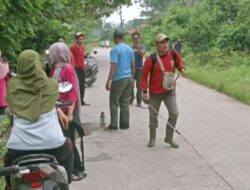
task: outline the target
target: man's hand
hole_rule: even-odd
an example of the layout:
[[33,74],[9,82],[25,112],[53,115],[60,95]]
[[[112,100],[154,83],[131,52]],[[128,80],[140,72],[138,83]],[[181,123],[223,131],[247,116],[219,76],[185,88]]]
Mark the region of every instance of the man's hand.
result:
[[62,128],[64,129],[68,129],[68,125],[69,121],[67,117],[62,111],[62,110],[58,108],[57,111],[58,116],[59,120],[60,123]]
[[110,91],[111,87],[111,81],[109,80],[107,80],[106,87],[105,87],[107,91]]
[[182,75],[182,76],[186,77],[187,76],[185,72],[185,69],[183,67],[180,71]]

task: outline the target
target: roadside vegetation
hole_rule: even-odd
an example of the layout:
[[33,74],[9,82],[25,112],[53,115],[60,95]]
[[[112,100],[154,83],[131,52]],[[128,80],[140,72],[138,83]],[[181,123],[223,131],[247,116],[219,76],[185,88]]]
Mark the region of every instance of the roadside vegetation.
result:
[[[43,55],[45,50],[49,47],[49,45],[61,38],[63,38],[68,45],[74,42],[74,34],[79,31],[83,32],[86,36],[86,43],[99,40],[98,36],[102,33],[102,22],[101,17],[109,15],[121,5],[129,4],[131,0],[120,0],[116,1],[104,0],[45,0],[25,0],[21,1],[11,0],[0,0],[0,48],[4,57],[7,58],[12,69],[15,68],[17,57],[20,52],[25,49],[33,49]],[[3,163],[3,155],[5,151],[5,147],[6,139],[0,138],[0,168]],[[3,177],[0,177],[0,190],[3,190],[4,186]]]
[[250,19],[250,0],[227,0],[223,1],[205,0],[194,0],[190,1],[180,0],[175,1],[167,0],[162,4],[160,0],[143,0],[142,5],[151,7],[150,11],[146,13],[148,17],[148,25],[142,32],[143,39],[149,52],[154,52],[154,37],[157,32],[163,32],[169,35],[172,43],[180,37],[183,47],[182,51],[187,69],[186,70],[188,77],[193,80],[224,93],[232,97],[250,105],[250,33],[249,29]]
[[[180,37],[183,46],[182,53],[187,68],[186,71],[189,78],[200,83],[224,93],[249,105],[250,105],[250,32],[249,28],[250,24],[250,0],[136,0],[146,9],[142,14],[147,19],[135,20],[128,23],[123,27],[127,30],[135,27],[143,23],[148,25],[141,31],[142,41],[147,48],[148,54],[154,52],[154,37],[159,31],[168,34],[171,39],[171,44]],[[18,55],[23,49],[30,48],[34,49],[42,54],[48,46],[62,36],[68,44],[72,42],[75,31],[81,31],[87,34],[87,43],[100,40],[111,39],[111,34],[115,27],[108,23],[102,26],[101,16],[109,15],[121,5],[130,3],[130,0],[116,0],[112,1],[88,0],[46,0],[42,1],[38,0],[27,0],[23,1],[7,0],[0,0],[0,48],[9,61],[15,64]],[[0,139],[0,168],[2,164],[2,157],[5,150],[5,140]],[[2,176],[0,179],[0,190],[4,188]],[[129,35],[126,39],[130,40]]]

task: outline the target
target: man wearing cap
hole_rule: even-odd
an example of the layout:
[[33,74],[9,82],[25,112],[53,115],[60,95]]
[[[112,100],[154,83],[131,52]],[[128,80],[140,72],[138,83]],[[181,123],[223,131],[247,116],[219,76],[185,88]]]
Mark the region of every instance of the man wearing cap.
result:
[[[135,81],[137,90],[136,95],[137,106],[140,107],[141,107],[141,91],[140,84],[142,72],[143,64],[143,58],[146,50],[145,49],[144,44],[143,46],[140,42],[140,35],[138,32],[134,32],[132,35],[133,46],[132,47],[134,51],[135,63],[135,69],[136,67],[135,76]],[[134,92],[134,90],[133,85],[131,91],[130,104],[133,104],[133,101],[135,97]]]
[[156,139],[156,129],[158,126],[158,119],[159,109],[162,101],[164,103],[169,112],[168,121],[166,128],[166,132],[164,142],[168,143],[172,148],[178,148],[179,146],[173,139],[174,130],[172,129],[176,126],[177,118],[179,113],[177,105],[175,88],[176,84],[174,82],[172,88],[167,90],[163,87],[163,72],[159,63],[159,61],[162,63],[164,71],[171,73],[174,73],[177,68],[182,74],[185,68],[181,57],[176,50],[169,50],[169,37],[162,33],[158,33],[155,38],[155,43],[157,52],[155,56],[159,55],[158,59],[153,59],[153,55],[147,58],[144,64],[142,77],[141,82],[141,88],[143,92],[143,100],[148,101],[149,103],[149,126],[150,138],[147,147],[154,147]]
[[181,39],[180,38],[173,44],[173,48],[180,54],[181,54],[182,45],[181,44]]
[[75,42],[70,48],[70,49],[72,56],[72,62],[77,74],[79,82],[80,94],[81,105],[89,105],[84,101],[85,89],[86,68],[85,59],[85,49],[83,44],[84,42],[85,36],[81,32],[77,32],[75,35]]
[[124,35],[122,31],[116,30],[113,34],[113,38],[115,45],[111,50],[110,57],[110,63],[111,63],[109,75],[106,84],[106,90],[110,91],[109,103],[110,107],[110,117],[111,121],[110,122],[109,129],[118,130],[118,109],[120,106],[120,114],[119,125],[120,129],[129,129],[129,102],[132,84],[133,84],[134,80],[135,67],[134,62],[134,53],[133,49],[123,42],[124,40]]

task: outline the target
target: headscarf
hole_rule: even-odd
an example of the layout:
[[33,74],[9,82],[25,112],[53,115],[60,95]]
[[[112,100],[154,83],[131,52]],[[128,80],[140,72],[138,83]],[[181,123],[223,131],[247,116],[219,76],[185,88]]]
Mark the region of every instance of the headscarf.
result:
[[[49,49],[49,55],[52,62],[55,66],[55,69],[52,78],[60,82],[60,75],[63,68],[65,66],[71,62],[71,53],[68,47],[65,43],[61,42],[57,42],[53,44],[52,44]],[[80,94],[78,77],[76,75],[77,87],[77,95],[78,100],[77,103],[76,101],[78,110],[80,113],[79,105],[80,107]]]
[[0,79],[2,79],[6,76],[9,71],[9,65],[4,63],[4,62],[0,57]]
[[12,112],[19,117],[29,120],[31,122],[36,122],[41,114],[46,113],[52,110],[58,98],[58,86],[56,81],[48,78],[42,68],[42,65],[40,57],[38,53],[32,50],[24,50],[19,56],[17,64],[17,77],[14,77],[9,81],[7,89],[7,101]]
[[51,60],[54,65],[55,63],[55,70],[52,77],[58,81],[59,81],[61,71],[63,67],[70,63],[70,51],[68,47],[62,42],[57,42],[53,44],[52,44],[49,49],[49,55]]

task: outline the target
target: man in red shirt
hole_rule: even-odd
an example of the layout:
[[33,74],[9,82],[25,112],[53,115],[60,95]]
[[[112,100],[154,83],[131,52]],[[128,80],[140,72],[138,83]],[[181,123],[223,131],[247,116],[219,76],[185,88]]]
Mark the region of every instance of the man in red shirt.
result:
[[75,36],[75,42],[70,48],[70,50],[72,54],[72,62],[77,74],[79,82],[80,94],[81,105],[88,105],[90,104],[86,104],[84,100],[85,88],[86,69],[85,58],[85,49],[83,44],[84,42],[85,36],[81,32],[77,32]]
[[[174,82],[172,88],[167,90],[163,88],[163,72],[157,59],[153,59],[153,56],[149,56],[146,60],[144,64],[141,82],[141,88],[143,92],[143,100],[149,101],[149,117],[150,139],[147,147],[155,147],[156,131],[157,126],[158,128],[158,117],[160,105],[162,101],[163,101],[168,110],[169,114],[168,122],[166,128],[166,135],[164,141],[174,148],[178,148],[179,146],[173,139],[173,135],[174,131],[172,127],[175,127],[177,119],[179,113],[177,105],[175,88],[175,84]],[[172,73],[177,69],[182,73],[184,72],[184,65],[181,57],[178,52],[173,50],[169,50],[169,37],[162,33],[158,33],[155,39],[157,54],[162,63],[164,71]]]

